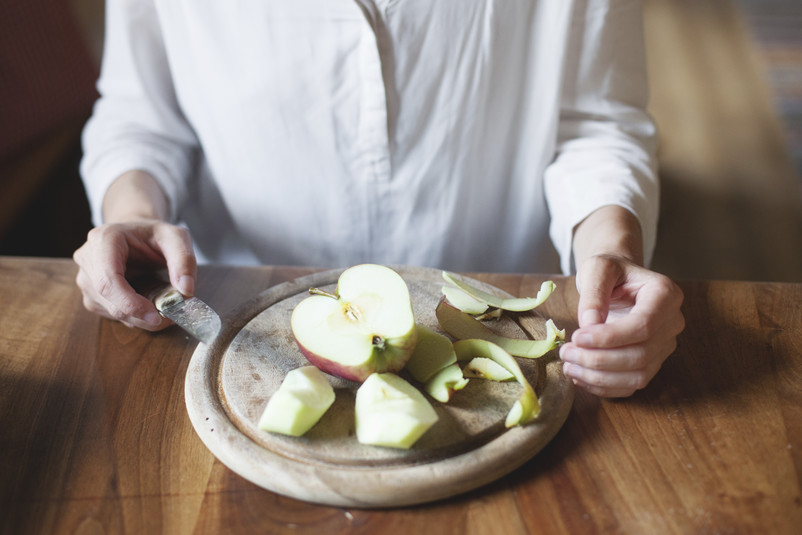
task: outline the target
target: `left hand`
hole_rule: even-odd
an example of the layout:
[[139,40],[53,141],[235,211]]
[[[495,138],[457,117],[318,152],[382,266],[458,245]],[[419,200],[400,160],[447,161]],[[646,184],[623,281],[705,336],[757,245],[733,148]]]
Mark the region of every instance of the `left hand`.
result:
[[579,328],[573,334],[571,340],[560,348],[564,373],[583,389],[602,397],[625,397],[646,386],[656,374],[665,360],[676,348],[677,335],[684,329],[685,321],[680,309],[684,294],[669,278],[642,267],[625,258],[612,255],[595,255],[585,259],[579,267],[576,282],[580,296],[578,308]]

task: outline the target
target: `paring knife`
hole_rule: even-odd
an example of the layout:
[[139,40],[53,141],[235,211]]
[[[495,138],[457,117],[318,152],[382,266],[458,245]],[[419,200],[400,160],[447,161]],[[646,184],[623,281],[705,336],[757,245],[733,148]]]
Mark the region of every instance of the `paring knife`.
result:
[[146,281],[140,280],[133,285],[137,291],[152,301],[159,313],[164,317],[169,319],[200,341],[208,345],[214,340],[221,328],[221,321],[219,315],[203,301],[196,297],[186,297],[168,283],[162,280],[151,279]]

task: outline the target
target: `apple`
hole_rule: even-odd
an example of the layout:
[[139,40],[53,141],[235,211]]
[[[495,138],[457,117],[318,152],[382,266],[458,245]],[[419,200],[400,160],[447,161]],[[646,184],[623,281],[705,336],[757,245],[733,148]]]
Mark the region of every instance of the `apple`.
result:
[[363,264],[346,269],[339,277],[336,292],[332,293],[314,288],[310,289],[311,296],[304,299],[294,308],[291,318],[291,329],[301,351],[310,363],[331,374],[345,379],[362,382],[374,373],[397,372],[403,368],[411,356],[417,342],[417,332],[408,287],[400,275],[388,267],[372,264]]
[[279,388],[270,398],[258,423],[258,427],[263,430],[297,437],[303,435],[319,421],[335,400],[335,392],[323,372],[314,366],[305,366],[288,372]]
[[373,373],[358,388],[355,401],[355,419],[357,440],[363,444],[404,449],[409,449],[438,419],[436,412],[421,392],[404,379],[393,373]]

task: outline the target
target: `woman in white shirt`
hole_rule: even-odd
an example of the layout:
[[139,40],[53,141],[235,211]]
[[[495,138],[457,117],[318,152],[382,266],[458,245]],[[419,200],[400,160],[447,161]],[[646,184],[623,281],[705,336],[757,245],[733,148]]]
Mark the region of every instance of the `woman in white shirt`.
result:
[[85,131],[82,171],[97,227],[74,257],[81,268],[78,277],[87,309],[151,331],[165,326],[151,305],[125,282],[126,267],[136,264],[167,266],[173,283],[186,294],[193,294],[196,262],[261,263],[342,267],[362,262],[421,265],[461,271],[577,272],[580,328],[561,350],[565,372],[584,388],[603,396],[625,396],[646,385],[672,350],[683,325],[680,290],[666,278],[646,269],[655,241],[659,189],[654,166],[655,128],[644,110],[647,98],[639,1],[626,0],[308,0],[224,3],[207,0],[108,1],[106,43],[99,87],[101,98]]

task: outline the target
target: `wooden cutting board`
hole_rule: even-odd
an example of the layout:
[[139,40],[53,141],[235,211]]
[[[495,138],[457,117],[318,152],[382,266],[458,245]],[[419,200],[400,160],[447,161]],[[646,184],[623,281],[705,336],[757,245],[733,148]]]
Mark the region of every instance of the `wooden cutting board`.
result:
[[[330,376],[336,395],[336,402],[317,425],[300,439],[260,431],[256,425],[268,400],[289,370],[308,364],[295,343],[290,327],[290,315],[296,304],[306,297],[311,286],[334,291],[341,269],[310,275],[270,288],[225,318],[223,330],[214,342],[198,346],[189,365],[185,388],[187,409],[194,428],[206,446],[226,466],[257,485],[283,495],[325,505],[370,508],[404,506],[443,499],[480,487],[514,470],[538,453],[555,435],[566,419],[573,401],[573,384],[563,376],[556,351],[538,360],[517,359],[527,377],[536,388],[542,405],[540,418],[525,427],[504,429],[506,414],[521,392],[520,385],[474,379],[447,404],[431,400],[440,420],[409,450],[360,445],[355,438],[354,399],[358,384]],[[409,285],[416,321],[441,332],[434,313],[444,283],[440,271],[427,268],[396,268]],[[505,336],[543,338],[545,318],[527,312],[488,324],[495,331]],[[509,294],[476,280],[476,286],[505,297]]]

